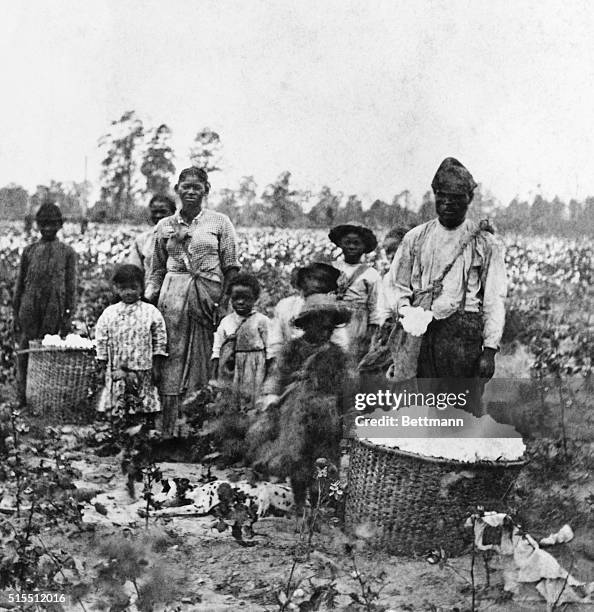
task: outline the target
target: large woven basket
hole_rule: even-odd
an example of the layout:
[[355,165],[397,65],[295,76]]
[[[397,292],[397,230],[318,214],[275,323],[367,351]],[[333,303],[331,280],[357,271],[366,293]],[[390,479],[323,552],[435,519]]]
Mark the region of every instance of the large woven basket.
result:
[[27,405],[50,421],[60,423],[87,423],[93,421],[93,412],[90,399],[94,385],[96,364],[93,350],[50,347],[40,347],[33,344],[28,350],[28,360],[26,393]]
[[412,556],[423,554],[427,551],[442,548],[450,556],[460,555],[471,542],[472,532],[464,527],[465,518],[480,505],[487,510],[506,510],[505,501],[525,461],[470,463],[426,457],[397,449],[382,447],[363,440],[352,439],[345,516],[346,531],[354,534],[361,533],[359,527],[363,526],[371,545],[393,554]]

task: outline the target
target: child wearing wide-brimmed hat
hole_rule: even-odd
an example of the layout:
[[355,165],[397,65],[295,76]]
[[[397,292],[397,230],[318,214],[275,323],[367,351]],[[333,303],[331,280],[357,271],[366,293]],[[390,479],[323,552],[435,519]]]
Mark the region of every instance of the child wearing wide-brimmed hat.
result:
[[366,227],[356,223],[349,223],[333,227],[329,234],[329,239],[343,251],[343,259],[334,264],[341,272],[338,282],[337,298],[345,304],[350,309],[352,316],[346,331],[349,337],[349,352],[358,361],[368,350],[371,339],[379,324],[379,318],[377,305],[380,275],[373,267],[361,261],[363,256],[374,251],[377,246],[377,239],[373,231]]
[[[340,271],[325,262],[314,262],[305,266],[295,268],[292,273],[291,284],[299,293],[280,300],[275,307],[272,321],[270,326],[269,343],[270,358],[277,358],[286,344],[291,340],[303,336],[303,330],[293,325],[292,320],[302,311],[306,297],[316,294],[328,294],[337,290],[337,281],[340,275]],[[332,340],[344,349],[348,349],[348,337],[344,327],[337,327],[332,334]]]
[[277,361],[272,375],[264,384],[262,405],[266,409],[261,419],[251,428],[248,438],[254,463],[284,477],[289,476],[297,510],[303,509],[309,488],[311,504],[315,505],[313,485],[315,463],[318,458],[323,457],[336,467],[340,458],[340,443],[343,432],[342,416],[344,405],[341,395],[344,391],[348,373],[346,353],[330,339],[335,328],[350,321],[351,312],[332,295],[319,293],[306,296],[302,310],[293,320],[293,324],[303,331],[303,335],[290,341],[285,347]]

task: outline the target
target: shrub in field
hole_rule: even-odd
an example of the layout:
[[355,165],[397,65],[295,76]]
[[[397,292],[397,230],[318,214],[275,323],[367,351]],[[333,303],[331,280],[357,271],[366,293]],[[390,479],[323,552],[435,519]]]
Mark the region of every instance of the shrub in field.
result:
[[143,536],[112,536],[101,543],[98,549],[101,560],[95,568],[97,572],[97,581],[102,594],[103,609],[125,609],[133,603],[143,612],[152,612],[157,604],[173,600],[179,593],[178,581],[182,578],[180,571],[154,553],[155,541],[162,541],[162,534],[150,532]]

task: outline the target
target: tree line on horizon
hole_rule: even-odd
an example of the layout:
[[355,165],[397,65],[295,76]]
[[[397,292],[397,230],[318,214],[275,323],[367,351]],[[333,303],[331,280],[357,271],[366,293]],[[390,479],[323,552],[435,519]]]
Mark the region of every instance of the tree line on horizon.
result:
[[[49,185],[39,186],[34,194],[29,194],[22,186],[10,184],[0,189],[0,212],[3,219],[21,219],[48,198],[60,205],[66,219],[77,220],[85,216],[96,222],[145,222],[147,217],[146,204],[153,194],[171,194],[175,178],[174,152],[171,143],[172,130],[165,124],[147,128],[134,111],[128,111],[111,123],[110,130],[97,141],[102,154],[99,198],[87,211],[85,206],[90,188],[89,183],[51,181]],[[209,197],[209,207],[227,214],[237,226],[267,226],[289,228],[326,228],[335,224],[353,221],[365,224],[375,229],[384,229],[397,225],[412,226],[435,217],[433,194],[426,191],[419,208],[408,190],[401,191],[389,203],[377,198],[366,210],[358,195],[335,192],[325,185],[317,194],[291,186],[291,173],[286,171],[259,193],[253,176],[243,177],[236,188],[222,188]],[[474,219],[491,218],[499,231],[529,232],[539,234],[594,235],[594,196],[580,201],[573,199],[567,204],[557,197],[550,201],[537,194],[532,202],[514,199],[505,207],[479,185],[468,215]],[[222,170],[223,160],[220,136],[208,127],[197,132],[188,153],[192,164],[212,173]]]

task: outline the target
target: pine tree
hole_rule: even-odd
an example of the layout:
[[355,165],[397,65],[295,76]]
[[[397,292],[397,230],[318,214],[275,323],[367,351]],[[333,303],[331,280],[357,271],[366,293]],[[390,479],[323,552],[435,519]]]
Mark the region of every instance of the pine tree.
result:
[[110,216],[121,219],[127,217],[132,209],[137,195],[142,191],[139,173],[139,158],[141,154],[140,149],[143,141],[144,129],[142,121],[136,116],[135,111],[126,111],[120,119],[112,122],[110,132],[102,137],[99,142],[100,147],[106,149],[105,156],[102,162],[101,183],[101,202],[109,212]]
[[171,129],[165,124],[163,124],[153,130],[144,153],[142,164],[140,170],[146,179],[146,192],[153,195],[156,194],[162,195],[170,193],[171,188],[171,181],[175,172],[175,167],[173,163],[174,155],[170,142],[171,138]]
[[203,169],[209,173],[221,170],[222,160],[220,135],[207,127],[201,130],[196,134],[193,145],[190,150],[190,159],[193,165]]

